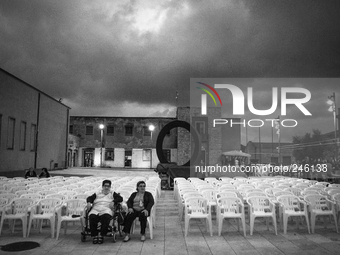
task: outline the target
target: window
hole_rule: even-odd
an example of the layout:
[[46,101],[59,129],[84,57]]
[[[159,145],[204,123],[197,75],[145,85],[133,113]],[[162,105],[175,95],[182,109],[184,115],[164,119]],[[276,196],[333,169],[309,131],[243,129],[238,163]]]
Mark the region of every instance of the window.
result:
[[7,149],[9,149],[13,150],[14,148],[14,144],[15,128],[15,119],[11,117],[9,117],[8,121],[8,125],[7,142]]
[[86,135],[93,135],[93,126],[91,125],[86,125]]
[[114,135],[114,126],[110,125],[108,125],[107,128],[107,135],[112,136]]
[[142,160],[145,161],[150,161],[151,157],[151,149],[143,149],[142,156]]
[[151,131],[150,131],[148,126],[143,126],[143,136],[151,136]]
[[31,124],[30,142],[30,151],[35,151],[36,149],[36,129],[37,129],[35,124]]
[[20,127],[20,149],[21,151],[25,151],[26,149],[26,126],[27,126],[26,122],[22,121]]
[[73,125],[70,125],[69,128],[69,134],[73,134]]
[[125,136],[132,136],[133,134],[133,125],[131,124],[127,125],[125,127]]
[[105,160],[112,160],[113,162],[114,158],[114,149],[109,149],[108,147],[105,151]]

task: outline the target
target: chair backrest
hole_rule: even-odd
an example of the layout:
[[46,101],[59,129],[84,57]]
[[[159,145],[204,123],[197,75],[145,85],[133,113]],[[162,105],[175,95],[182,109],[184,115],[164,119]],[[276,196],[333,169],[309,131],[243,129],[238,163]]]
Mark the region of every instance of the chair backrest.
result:
[[0,198],[5,198],[8,200],[9,204],[13,199],[18,198],[16,195],[17,194],[9,193],[1,193],[0,196]]
[[228,191],[224,191],[217,193],[216,194],[216,198],[217,200],[221,198],[228,197],[238,197],[236,190],[234,191],[236,192]]
[[274,197],[276,197],[276,198],[283,195],[294,195],[292,192],[288,191],[282,191],[284,190],[280,191],[274,192]]
[[277,201],[283,205],[285,211],[296,211],[300,209],[299,206],[300,202],[298,197],[294,195],[283,195],[278,197],[277,196]]
[[13,210],[13,214],[16,214],[27,213],[28,207],[33,205],[36,202],[32,199],[28,198],[16,198],[11,201],[12,206]]
[[190,198],[201,197],[202,197],[204,196],[196,191],[192,192],[188,192],[183,194],[182,196],[184,201],[185,201]]
[[295,188],[291,187],[293,188],[288,188],[284,189],[284,191],[288,191],[291,192],[296,196],[301,196],[301,194],[302,190],[298,188]]
[[82,215],[84,211],[84,207],[87,205],[86,200],[82,199],[73,199],[64,201],[66,204],[66,214],[69,215]]
[[185,205],[189,207],[190,209],[189,215],[190,214],[207,214],[207,201],[205,198],[201,197],[190,197],[192,198],[188,198],[185,202]]
[[223,197],[217,200],[218,206],[222,209],[224,213],[232,214],[241,213],[241,209],[243,204],[243,202],[240,198],[236,197]]
[[22,198],[29,198],[34,200],[35,202],[40,200],[41,199],[41,195],[37,193],[26,193],[28,194],[24,194],[19,197]]
[[123,197],[123,201],[127,201],[131,195],[132,193],[132,192],[125,190],[119,190],[121,191],[117,191],[117,193],[121,194],[119,195]]
[[66,201],[66,197],[64,195],[56,193],[52,194],[49,194],[44,197],[47,198],[58,198],[64,201],[65,199]]
[[323,209],[327,208],[327,202],[326,197],[318,194],[309,194],[304,196],[304,200],[308,202],[314,210],[315,209],[320,210],[325,210]]
[[54,213],[57,206],[61,205],[63,201],[61,199],[55,198],[44,198],[46,199],[41,199],[38,204],[38,213],[44,214],[47,213]]
[[340,189],[332,189],[327,192],[328,194],[328,195],[332,196],[336,194],[340,194]]
[[51,190],[42,190],[38,192],[37,193],[42,197],[40,198],[44,198],[48,195],[52,194],[56,194],[57,193]]
[[31,191],[29,190],[18,190],[20,191],[16,191],[15,194],[17,197],[21,197],[21,195],[31,193]]
[[88,196],[89,195],[85,194],[81,193],[83,194],[77,194],[73,196],[73,199],[82,199],[86,200]]
[[8,205],[8,199],[6,198],[0,198],[0,209],[3,205],[4,207],[7,203]]
[[270,207],[270,201],[268,197],[256,196],[255,196],[247,199],[248,204],[250,204],[254,212],[266,212]]
[[319,194],[319,192],[315,190],[309,190],[305,191],[305,190],[301,192],[302,196],[304,196],[312,194]]
[[65,191],[61,191],[57,193],[65,196],[67,200],[72,199],[77,193],[76,191],[68,190],[63,190]]
[[206,189],[208,190],[203,190],[201,193],[204,198],[205,198],[210,202],[216,201],[216,191],[211,189]]
[[336,188],[340,188],[340,184],[330,184],[328,187]]

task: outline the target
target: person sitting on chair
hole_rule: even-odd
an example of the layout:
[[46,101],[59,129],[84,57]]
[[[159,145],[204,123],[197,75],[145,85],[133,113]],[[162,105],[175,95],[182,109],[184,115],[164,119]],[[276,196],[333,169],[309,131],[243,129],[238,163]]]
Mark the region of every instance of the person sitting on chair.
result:
[[[111,180],[104,180],[102,183],[102,190],[92,195],[87,198],[87,209],[91,211],[89,211],[89,216],[91,236],[93,237],[93,244],[98,244],[96,243],[102,244],[104,240],[104,236],[107,234],[111,218],[113,215],[114,204],[113,202],[119,195],[115,192],[111,191]],[[100,232],[98,232],[98,225],[99,221],[101,224]]]
[[47,169],[48,168],[42,168],[42,172],[40,173],[39,178],[50,178],[51,176]]
[[37,175],[33,168],[32,167],[30,168],[29,169],[25,174],[25,179],[32,177],[37,177]]
[[145,233],[147,222],[147,217],[150,216],[152,206],[154,205],[154,199],[151,193],[145,190],[146,184],[144,181],[139,181],[137,184],[137,192],[132,193],[130,197],[127,202],[128,209],[128,213],[125,219],[123,232],[124,230],[125,234],[124,242],[130,241],[130,233],[131,227],[137,216],[140,222],[141,228],[141,241],[145,241]]

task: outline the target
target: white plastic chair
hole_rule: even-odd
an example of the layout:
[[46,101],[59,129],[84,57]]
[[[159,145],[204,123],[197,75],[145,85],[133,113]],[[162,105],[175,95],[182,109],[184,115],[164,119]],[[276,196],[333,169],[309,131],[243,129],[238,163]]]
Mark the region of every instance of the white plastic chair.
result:
[[84,209],[86,205],[86,200],[80,199],[73,199],[69,200],[63,201],[65,204],[64,206],[66,206],[65,215],[62,214],[63,210],[63,206],[60,206],[56,209],[57,217],[57,230],[56,239],[58,240],[62,222],[64,222],[64,233],[66,236],[67,228],[67,223],[70,222],[75,222],[79,221],[80,223],[80,218],[83,217]]
[[[155,214],[155,207],[154,205],[151,209],[151,211],[149,217],[147,217],[147,227],[149,228],[150,238],[151,239],[153,239],[153,228],[155,228],[154,224],[154,220],[153,218]],[[130,229],[130,234],[133,234],[134,232],[136,223],[138,219],[138,217],[137,216],[132,225],[131,231]]]
[[310,194],[312,195],[307,195],[303,198],[307,203],[309,207],[309,211],[311,216],[311,222],[312,232],[313,234],[315,230],[315,226],[316,216],[324,216],[328,215],[333,216],[335,222],[336,232],[338,233],[337,219],[336,214],[336,202],[328,199],[327,197],[317,194]]
[[304,216],[306,219],[307,226],[309,235],[310,233],[309,220],[307,207],[307,203],[298,198],[297,196],[293,195],[283,195],[276,198],[279,203],[281,207],[281,211],[283,219],[283,224],[284,234],[288,233],[287,232],[288,220],[289,217],[294,216],[300,216],[298,217]]
[[[234,218],[241,219],[244,236],[246,236],[246,228],[245,219],[244,206],[243,202],[240,198],[234,197],[223,197],[217,200],[217,214],[218,230],[218,234],[220,237],[222,230],[223,226],[223,222],[225,218]],[[239,230],[239,221],[238,223],[238,232]]]
[[195,197],[193,198],[188,198],[185,202],[185,236],[187,236],[189,229],[190,219],[195,219],[193,218],[200,219],[206,219],[207,231],[209,226],[210,234],[212,237],[212,219],[211,214],[208,210],[207,200],[205,198],[201,197]]
[[33,220],[36,219],[40,221],[39,228],[39,233],[41,233],[42,229],[42,223],[43,219],[49,220],[50,221],[51,229],[51,237],[54,238],[55,226],[56,212],[57,206],[61,205],[63,201],[57,198],[44,198],[46,199],[41,199],[37,204],[36,206],[32,206],[31,209],[29,220],[28,228],[27,237],[29,236],[32,223]]
[[[277,225],[276,221],[275,204],[267,197],[251,197],[247,199],[247,203],[249,204],[250,208],[250,235],[254,234],[253,233],[254,226],[255,220],[258,217],[267,217],[272,218],[276,236],[277,234]],[[267,223],[267,230],[268,228],[268,221]]]
[[1,193],[0,196],[0,198],[4,198],[8,199],[8,203],[11,203],[12,200],[16,198],[20,198],[15,195],[17,194],[9,193]]
[[15,222],[16,219],[20,219],[22,221],[23,237],[26,238],[27,228],[27,223],[28,211],[29,207],[33,205],[35,203],[33,199],[27,198],[14,198],[8,205],[3,208],[0,226],[0,236],[3,226],[3,224],[6,219],[15,221],[12,224],[12,233],[14,232]]

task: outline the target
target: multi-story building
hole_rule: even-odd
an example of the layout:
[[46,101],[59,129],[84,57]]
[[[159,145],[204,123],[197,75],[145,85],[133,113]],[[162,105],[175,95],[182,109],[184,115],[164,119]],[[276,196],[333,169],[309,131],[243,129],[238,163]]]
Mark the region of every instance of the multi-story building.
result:
[[[70,116],[69,156],[68,165],[88,167],[94,166],[111,167],[155,168],[159,162],[156,151],[156,141],[159,133],[164,126],[172,121],[179,120],[185,121],[191,124],[199,134],[201,145],[198,163],[206,165],[219,163],[223,151],[241,150],[240,139],[240,125],[232,127],[225,125],[219,125],[213,128],[213,118],[221,119],[221,108],[208,108],[208,112],[207,116],[202,116],[199,108],[187,107],[178,107],[176,118],[163,118],[159,117],[155,118],[145,117],[122,117]],[[189,131],[183,128],[173,128],[168,133],[163,142],[163,152],[169,162],[175,162],[179,165],[186,163],[191,157],[191,141]],[[151,126],[155,127],[153,131],[148,128]],[[99,129],[102,123],[104,129]],[[234,119],[234,121],[239,121],[239,119]]]
[[[121,117],[71,116],[70,121],[69,166],[78,166],[89,167],[93,166],[112,167],[153,168],[159,163],[156,152],[156,139],[161,129],[167,124],[176,118],[128,117]],[[163,146],[168,161],[177,161],[177,130],[174,129],[169,132],[164,139]],[[101,130],[100,125],[103,125]],[[154,128],[152,131],[150,127]]]
[[0,163],[0,171],[10,171],[26,169],[30,167],[39,168],[66,168],[66,163],[68,142],[69,108],[57,100],[4,70],[0,68]]

